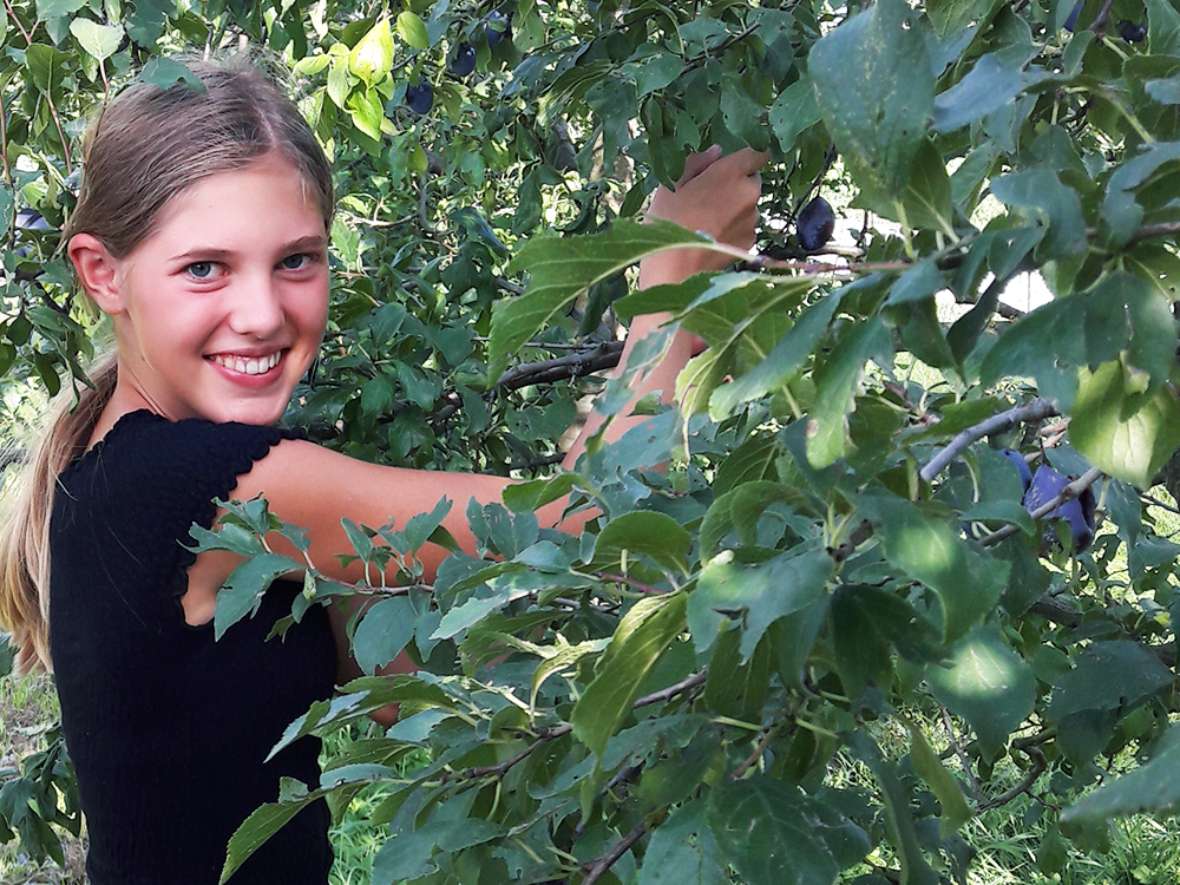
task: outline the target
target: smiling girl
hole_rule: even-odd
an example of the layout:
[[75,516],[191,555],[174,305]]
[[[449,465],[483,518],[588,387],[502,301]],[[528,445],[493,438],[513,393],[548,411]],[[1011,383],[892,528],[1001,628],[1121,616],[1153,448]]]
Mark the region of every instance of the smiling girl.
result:
[[[288,573],[263,595],[259,611],[214,642],[212,619],[218,590],[243,557],[225,551],[189,552],[191,524],[211,528],[220,514],[212,499],[266,497],[274,514],[309,531],[311,559],[337,581],[360,582],[364,564],[341,565],[334,555],[350,550],[340,518],[371,525],[402,524],[440,500],[495,502],[509,481],[503,477],[393,468],[356,460],[312,443],[301,431],[278,426],[296,386],[317,354],[325,330],[329,296],[328,237],[333,210],[331,170],[311,131],[283,90],[247,62],[187,62],[205,89],[134,84],[109,104],[86,138],[83,186],[63,234],[81,289],[113,323],[117,351],[97,360],[77,408],[60,396],[8,505],[0,538],[0,620],[20,647],[18,669],[53,671],[90,839],[87,872],[94,885],[211,885],[218,880],[230,834],[260,804],[276,800],[280,776],[317,783],[319,740],[308,735],[263,764],[286,725],[358,672],[344,630],[353,606],[313,607],[281,642],[263,640],[300,590],[299,573]],[[752,245],[763,154],[710,151],[690,157],[677,191],[658,190],[648,211],[742,248]],[[250,857],[230,883],[324,883],[332,862],[327,805],[311,804]],[[726,259],[702,250],[680,250],[652,256],[640,268],[641,289],[722,266]],[[635,400],[658,389],[666,402],[694,343],[678,332],[662,361],[633,392]],[[540,510],[541,523],[576,533],[591,513],[561,519],[565,500]],[[443,523],[466,552],[476,547],[459,505]],[[631,325],[620,372],[636,342],[667,317],[652,316]],[[590,420],[563,462],[571,468],[602,419]],[[644,418],[619,417],[603,434],[609,442]],[[446,551],[432,547],[422,553],[428,583]],[[284,538],[274,539],[275,552],[302,557]],[[387,708],[373,718],[390,723],[397,712]],[[412,668],[403,657],[381,672]]]

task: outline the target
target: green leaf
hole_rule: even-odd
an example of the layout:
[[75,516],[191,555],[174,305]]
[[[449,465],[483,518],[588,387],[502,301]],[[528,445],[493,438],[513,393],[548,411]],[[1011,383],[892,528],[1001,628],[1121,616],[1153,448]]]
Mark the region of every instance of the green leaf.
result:
[[108,26],[100,25],[89,19],[77,18],[70,22],[70,31],[85,51],[95,58],[101,61],[106,59],[116,52],[124,36],[124,28],[119,24]]
[[531,275],[525,294],[494,304],[488,359],[488,379],[494,383],[503,372],[510,354],[514,354],[534,334],[551,323],[575,299],[595,283],[611,276],[648,255],[673,246],[709,243],[708,239],[665,221],[655,221],[644,224],[619,220],[605,233],[569,238],[538,237],[526,242],[509,265],[509,274],[526,271]]
[[1180,56],[1180,14],[1168,0],[1147,0],[1148,28],[1148,42],[1154,55]]
[[845,456],[851,443],[848,432],[848,415],[854,407],[854,399],[863,369],[869,358],[889,348],[889,334],[878,315],[851,326],[815,374],[816,402],[808,423],[807,458],[812,467],[819,469],[829,466]]
[[[394,53],[393,38],[388,18],[383,15],[349,52],[348,65],[349,71],[371,86],[386,76],[392,68]],[[402,14],[413,16],[421,27],[421,21],[411,13]],[[401,17],[399,16],[399,33],[401,29]]]
[[1072,823],[1097,822],[1104,823],[1112,817],[1148,812],[1162,816],[1174,814],[1180,804],[1180,727],[1172,725],[1158,742],[1150,761],[1115,779],[1107,782],[1063,812],[1062,821]]
[[1035,52],[1025,45],[1015,44],[982,56],[976,61],[970,72],[952,87],[937,96],[934,101],[933,128],[939,132],[946,133],[981,119],[1006,105],[1025,87],[1025,77],[1021,70]]
[[937,594],[942,610],[944,640],[950,642],[962,636],[990,610],[999,599],[1007,578],[1008,564],[968,547],[946,519],[927,515],[910,502],[889,494],[865,494],[858,501],[860,511],[872,521],[877,536],[882,537],[885,556],[891,564],[902,570],[905,577],[923,583]]
[[941,832],[944,840],[957,830],[973,816],[958,783],[931,748],[920,727],[908,724],[911,741],[911,762],[915,771],[929,786],[941,805]]
[[357,628],[353,640],[353,649],[356,661],[363,672],[372,675],[376,669],[393,661],[402,651],[414,635],[417,613],[407,597],[400,596],[382,600],[369,608]]
[[41,22],[56,18],[73,15],[86,5],[85,0],[36,0],[37,21]]
[[214,619],[215,641],[220,639],[228,628],[241,619],[259,603],[262,594],[274,580],[291,571],[302,571],[304,566],[288,557],[276,554],[267,553],[248,560],[235,568],[217,594]]
[[56,90],[60,91],[62,81],[72,61],[71,56],[52,47],[41,44],[32,44],[27,47],[25,54],[25,62],[29,72],[29,77],[35,87],[43,94],[50,95]]
[[781,92],[769,111],[769,122],[784,154],[790,154],[794,147],[798,135],[819,121],[820,115],[811,81],[807,77],[802,77]]
[[1048,226],[1048,233],[1037,248],[1037,256],[1043,259],[1063,258],[1080,254],[1086,249],[1086,230],[1080,201],[1077,191],[1061,182],[1056,173],[1051,169],[1038,168],[1011,173],[991,180],[992,194],[1003,203],[1019,210],[1031,220]]
[[688,622],[698,653],[703,654],[712,647],[724,622],[732,616],[744,619],[741,650],[744,661],[750,657],[767,628],[777,619],[810,606],[824,596],[826,584],[835,569],[832,560],[823,550],[793,555],[781,554],[763,562],[747,563],[737,562],[733,551],[724,551],[707,563],[688,602]]
[[578,473],[564,472],[557,475],[519,483],[506,487],[502,493],[502,499],[505,506],[517,513],[532,512],[549,503],[568,495],[574,488],[579,478]]
[[421,18],[411,10],[405,10],[398,15],[397,22],[397,30],[400,37],[410,46],[415,49],[424,50],[430,46],[427,29]]
[[840,302],[841,295],[839,290],[807,308],[787,333],[755,368],[743,374],[731,383],[717,387],[711,395],[709,403],[710,418],[718,422],[729,416],[738,407],[780,387],[801,368],[825,334]]
[[886,759],[868,731],[863,729],[853,732],[847,739],[848,746],[870,769],[880,786],[890,838],[899,858],[901,866],[901,881],[907,885],[939,885],[941,879],[929,866],[922,854],[910,809],[910,796],[899,779],[894,765]]
[[139,76],[139,80],[162,89],[167,89],[180,83],[199,93],[204,93],[205,85],[186,65],[168,58],[158,57],[151,60],[145,65]]
[[724,885],[728,880],[720,860],[718,846],[706,818],[706,802],[702,797],[683,804],[652,832],[639,874],[638,885]]
[[672,517],[654,511],[634,511],[617,517],[607,524],[598,535],[591,564],[596,569],[619,567],[621,561],[633,554],[641,554],[651,559],[667,572],[688,573],[687,556],[692,543],[692,536]]
[[812,45],[807,67],[814,86],[816,103],[843,160],[859,186],[884,197],[902,192],[913,160],[923,140],[934,97],[934,81],[928,61],[926,43],[922,36],[923,20],[902,0],[880,0],[867,10],[856,14]]
[[902,193],[902,201],[907,222],[914,227],[940,231],[950,236],[954,235],[954,218],[950,182],[943,157],[930,140],[924,140],[918,150]]
[[1078,393],[1071,412],[1070,436],[1076,450],[1095,466],[1112,476],[1146,489],[1151,486],[1157,473],[1180,446],[1180,405],[1171,391],[1163,386],[1147,397],[1136,391],[1129,392],[1123,366],[1118,360],[1100,366],[1093,374],[1082,369]]
[[840,870],[823,840],[817,837],[815,821],[803,811],[803,794],[797,788],[767,777],[757,775],[737,782],[725,781],[710,792],[707,819],[724,859],[734,866],[742,880],[749,885],[817,885],[834,882]]
[[[136,0],[133,10],[125,20],[127,33],[135,43],[148,49],[154,49],[164,30],[169,18],[176,15],[176,0]],[[157,57],[149,61],[147,67],[158,61],[170,61],[162,57]],[[142,73],[141,79],[147,79]],[[203,91],[203,85],[199,91]]]
[[1061,676],[1057,683],[1046,713],[1049,721],[1058,722],[1078,712],[1116,710],[1124,713],[1171,685],[1172,675],[1156,656],[1132,640],[1095,641],[1081,653],[1074,668]]
[[952,648],[948,668],[932,664],[927,670],[926,676],[937,698],[953,712],[967,720],[975,730],[986,751],[993,752],[1003,746],[1009,734],[1018,728],[1032,711],[1036,696],[1035,678],[1029,665],[1008,646],[995,625],[980,626],[964,637]]
[[608,740],[628,714],[639,691],[640,684],[678,633],[684,628],[685,594],[678,593],[640,599],[621,620],[601,661],[596,676],[576,703],[570,719],[575,737],[586,745],[596,756],[601,757]]
[[416,829],[395,831],[382,845],[373,861],[370,885],[395,885],[409,879],[417,879],[438,868],[431,858],[437,852],[449,855],[494,839],[503,834],[504,828],[498,823],[477,817],[451,817],[445,807]]
[[1110,176],[1102,206],[1101,220],[1105,233],[1106,244],[1113,249],[1119,249],[1126,245],[1143,220],[1145,210],[1135,198],[1135,190],[1150,182],[1162,166],[1180,160],[1180,142],[1166,142],[1142,146],[1139,154],[1124,161]]

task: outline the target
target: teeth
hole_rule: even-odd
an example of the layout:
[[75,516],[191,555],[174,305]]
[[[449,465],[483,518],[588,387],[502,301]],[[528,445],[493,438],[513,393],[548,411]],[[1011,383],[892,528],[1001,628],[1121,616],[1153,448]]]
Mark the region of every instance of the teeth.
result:
[[279,362],[281,355],[279,351],[268,356],[248,359],[226,355],[214,355],[211,359],[220,365],[243,374],[257,375],[267,372]]

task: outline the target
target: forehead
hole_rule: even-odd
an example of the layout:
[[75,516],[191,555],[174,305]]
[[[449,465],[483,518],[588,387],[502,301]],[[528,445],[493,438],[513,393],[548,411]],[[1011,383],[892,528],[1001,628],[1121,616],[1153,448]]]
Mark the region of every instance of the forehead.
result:
[[288,242],[301,237],[326,234],[320,208],[313,190],[293,164],[272,154],[242,168],[213,174],[201,179],[170,200],[160,212],[150,243],[163,249],[188,246],[198,239],[205,245],[237,250]]

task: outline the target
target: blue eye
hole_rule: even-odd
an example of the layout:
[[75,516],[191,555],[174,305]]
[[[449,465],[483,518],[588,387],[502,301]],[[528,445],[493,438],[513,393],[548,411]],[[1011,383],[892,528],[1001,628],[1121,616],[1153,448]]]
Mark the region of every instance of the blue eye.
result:
[[211,279],[212,273],[215,263],[208,261],[202,261],[188,265],[185,269],[190,275],[198,279]]
[[289,262],[296,260],[307,259],[307,261],[311,261],[311,255],[304,253],[297,253],[283,259],[281,263],[284,269],[291,270],[297,270],[302,269],[307,266],[306,263],[300,264],[296,266],[292,266]]

